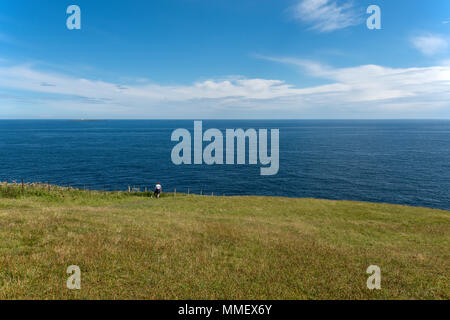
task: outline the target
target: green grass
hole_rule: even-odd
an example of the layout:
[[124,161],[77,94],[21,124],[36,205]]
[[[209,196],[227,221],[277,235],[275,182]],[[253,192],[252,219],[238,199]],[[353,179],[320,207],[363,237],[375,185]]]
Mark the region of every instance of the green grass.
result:
[[[189,195],[167,195],[158,200],[149,198],[151,194],[90,192],[86,191],[27,186],[23,193],[19,185],[0,186],[0,299],[449,299],[450,212],[422,208],[357,202],[263,197],[217,197]],[[66,268],[72,264],[80,266],[82,273],[81,290],[68,290]],[[366,269],[370,265],[379,265],[382,273],[381,290],[368,290]]]

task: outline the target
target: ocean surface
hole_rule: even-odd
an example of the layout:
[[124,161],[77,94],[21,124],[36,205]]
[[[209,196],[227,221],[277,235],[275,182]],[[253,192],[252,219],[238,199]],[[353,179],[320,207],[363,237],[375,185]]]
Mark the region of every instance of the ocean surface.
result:
[[157,181],[161,182],[164,191],[187,192],[220,195],[264,195],[354,200],[423,206],[450,210],[450,121],[367,120],[203,120],[203,128],[217,128],[221,130],[239,128],[276,128],[280,130],[280,168],[278,174],[273,176],[260,176],[260,165],[174,165],[171,160],[171,151],[176,142],[170,141],[171,133],[178,128],[185,128],[193,133],[193,120],[117,120],[95,121],[45,120],[0,120],[0,180],[36,182],[42,182],[82,188],[126,190],[129,186],[144,189],[147,185],[151,190]]

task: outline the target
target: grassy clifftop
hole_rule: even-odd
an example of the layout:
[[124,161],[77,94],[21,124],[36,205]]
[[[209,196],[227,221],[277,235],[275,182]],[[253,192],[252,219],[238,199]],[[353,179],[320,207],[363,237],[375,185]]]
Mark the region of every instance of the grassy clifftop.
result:
[[[167,196],[158,200],[147,197],[143,194],[90,192],[75,190],[26,187],[23,196],[20,186],[0,187],[0,299],[83,299],[87,298],[126,299],[329,299],[389,299],[394,298],[449,299],[450,215],[448,211],[400,206],[342,201],[261,197],[218,197],[187,195]],[[70,265],[78,265],[81,270],[81,290],[68,290],[66,268]],[[368,265],[378,265],[381,269],[381,290],[367,290]]]

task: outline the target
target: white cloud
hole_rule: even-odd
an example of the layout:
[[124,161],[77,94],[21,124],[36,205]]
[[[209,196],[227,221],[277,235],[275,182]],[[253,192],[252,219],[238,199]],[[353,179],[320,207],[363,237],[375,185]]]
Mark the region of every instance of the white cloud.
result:
[[[399,99],[409,99],[413,102],[420,99],[424,100],[433,95],[437,99],[441,99],[444,103],[450,96],[450,66],[441,66],[421,68],[391,68],[375,65],[365,65],[348,68],[334,68],[309,61],[283,58],[279,59],[275,58],[270,58],[272,61],[293,64],[305,70],[312,76],[330,80],[335,82],[327,87],[336,89],[334,93],[340,95],[340,99],[349,102],[362,102],[373,101],[382,102],[386,100]],[[320,86],[314,88],[316,91],[327,86]],[[448,104],[450,108],[450,100]]]
[[422,53],[429,56],[437,54],[445,51],[448,47],[448,40],[444,37],[439,35],[427,34],[429,35],[418,36],[411,39],[413,46],[417,49]]
[[[73,116],[111,118],[242,118],[281,118],[285,117],[342,118],[415,118],[450,117],[450,66],[440,66],[421,68],[392,68],[375,65],[365,65],[346,68],[335,68],[311,61],[289,58],[279,58],[265,57],[265,59],[297,66],[301,71],[314,78],[322,79],[326,84],[300,88],[281,80],[261,79],[249,79],[241,77],[230,77],[222,79],[211,79],[187,85],[167,86],[156,84],[143,84],[135,83],[127,85],[86,79],[38,70],[29,65],[0,66],[0,88],[12,90],[8,96],[0,98],[0,116],[5,117],[4,112],[10,109],[8,104],[15,103],[18,109],[22,108],[28,112],[25,116],[30,117],[53,113],[55,117]],[[10,96],[15,94],[19,103]]]
[[336,30],[345,28],[351,26],[361,24],[361,16],[355,9],[351,1],[323,0],[302,0],[293,8],[294,12],[294,16],[301,21],[312,26],[311,28],[320,32],[330,32]]

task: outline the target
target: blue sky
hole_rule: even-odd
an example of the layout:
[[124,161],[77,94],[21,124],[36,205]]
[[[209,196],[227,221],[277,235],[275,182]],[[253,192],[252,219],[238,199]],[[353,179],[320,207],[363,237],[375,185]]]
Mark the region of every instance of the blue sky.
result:
[[[0,118],[267,118],[369,118],[450,118],[450,0],[437,0],[432,2],[413,0],[384,1],[304,0],[275,1],[261,0],[243,1],[223,0],[106,1],[19,0],[0,2]],[[81,30],[68,30],[66,26],[66,8],[73,3],[81,8]],[[382,30],[369,30],[366,26],[368,5],[378,5],[381,9]]]

